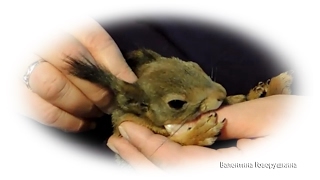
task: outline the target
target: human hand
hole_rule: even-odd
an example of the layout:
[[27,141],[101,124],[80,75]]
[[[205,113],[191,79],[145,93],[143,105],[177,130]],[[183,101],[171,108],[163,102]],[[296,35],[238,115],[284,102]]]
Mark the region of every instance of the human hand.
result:
[[107,112],[113,95],[108,91],[92,83],[73,76],[68,73],[68,64],[63,61],[67,56],[77,59],[85,58],[91,61],[95,61],[100,64],[105,66],[114,75],[121,79],[131,83],[138,79],[126,63],[121,53],[116,44],[110,36],[98,23],[91,19],[82,19],[82,23],[86,27],[75,27],[67,29],[63,32],[58,32],[59,35],[46,42],[45,47],[37,49],[31,57],[22,62],[22,69],[21,73],[25,73],[29,65],[41,59],[46,60],[37,64],[29,77],[29,81],[30,90],[24,84],[20,83],[18,87],[20,95],[19,113],[46,125],[52,126],[67,131],[76,132],[91,129],[95,127],[95,123],[89,119],[104,115],[103,112]]
[[233,105],[222,108],[217,111],[219,118],[227,118],[227,124],[221,133],[220,140],[233,139],[238,139],[236,147],[225,148],[216,150],[198,146],[182,146],[161,135],[155,134],[146,128],[130,122],[126,122],[122,123],[119,129],[123,137],[110,137],[107,144],[114,152],[118,154],[134,168],[145,172],[148,167],[154,170],[160,169],[171,170],[177,168],[189,166],[196,167],[200,164],[210,162],[211,166],[214,165],[219,166],[219,162],[226,161],[231,157],[238,157],[239,155],[250,154],[252,151],[252,147],[267,143],[271,133],[276,134],[277,128],[282,128],[288,116],[286,112],[288,106],[295,102],[300,97],[278,95]]

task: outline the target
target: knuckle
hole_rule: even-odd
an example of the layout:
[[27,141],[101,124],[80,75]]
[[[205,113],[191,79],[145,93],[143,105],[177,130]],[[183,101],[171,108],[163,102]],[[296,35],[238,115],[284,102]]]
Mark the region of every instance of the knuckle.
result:
[[99,106],[107,106],[110,102],[112,98],[113,95],[111,91],[103,89],[101,89],[95,93],[92,93],[90,98],[91,98],[92,101]]
[[[84,130],[85,123],[81,121],[78,123],[73,122],[75,121],[70,121],[70,119],[66,119],[65,112],[56,107],[53,107],[44,112],[42,120],[42,123],[48,126],[50,126],[63,130],[67,132],[77,132],[82,130],[83,128]],[[64,121],[66,122],[61,122]]]
[[52,126],[62,119],[62,114],[63,114],[61,110],[59,108],[55,107],[49,109],[48,110],[43,112],[43,123],[47,125],[51,125]]
[[48,76],[43,76],[41,79],[41,84],[43,89],[42,91],[42,95],[47,99],[51,99],[56,98],[62,96],[65,94],[67,87],[67,81],[63,76],[55,75],[46,75]]
[[122,76],[127,76],[130,72],[130,68],[127,66],[124,67],[120,69],[118,70],[120,71],[115,71],[114,74],[117,78],[124,77]]
[[94,49],[98,51],[108,49],[110,47],[115,45],[115,43],[113,39],[109,36],[103,36],[97,35],[97,34],[93,32],[94,33],[89,33],[86,37],[84,43],[90,48]]
[[64,48],[63,51],[63,55],[68,56],[66,57],[79,58],[78,56],[81,55],[86,54],[86,50],[85,47],[84,47],[80,44],[72,44],[74,45],[69,45],[68,48]]
[[117,71],[113,72],[113,73],[117,78],[122,79],[127,79],[131,76],[133,76],[133,73],[129,66],[125,65],[125,66],[121,68]]

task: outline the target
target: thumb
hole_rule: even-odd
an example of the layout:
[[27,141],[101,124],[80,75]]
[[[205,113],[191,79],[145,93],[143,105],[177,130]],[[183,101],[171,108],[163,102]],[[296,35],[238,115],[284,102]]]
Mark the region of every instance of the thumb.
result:
[[80,22],[78,21],[73,21],[73,23],[69,24],[68,28],[63,28],[68,32],[80,41],[89,51],[93,57],[96,61],[98,63],[104,66],[114,75],[118,78],[127,82],[132,83],[136,81],[137,77],[128,65],[125,60],[117,45],[110,35],[103,29],[103,27],[91,18],[82,17]]
[[[119,127],[120,132],[124,138],[125,138],[138,149],[147,157],[156,157],[156,155],[162,154],[161,157],[165,154],[171,154],[173,152],[181,150],[181,145],[178,144],[161,135],[157,134],[155,134],[149,129],[140,125],[136,124],[132,122],[123,122]],[[167,149],[164,152],[163,149]],[[168,151],[171,152],[171,153],[166,152]],[[161,149],[159,148],[162,147]]]
[[254,138],[266,136],[277,132],[281,132],[285,124],[289,122],[291,116],[290,114],[292,110],[295,106],[291,105],[302,104],[304,100],[298,96],[288,95],[275,95],[259,99],[249,101],[224,107],[218,110],[217,111],[219,117],[228,119],[226,125],[223,129],[219,138],[222,140],[229,139],[250,138]]

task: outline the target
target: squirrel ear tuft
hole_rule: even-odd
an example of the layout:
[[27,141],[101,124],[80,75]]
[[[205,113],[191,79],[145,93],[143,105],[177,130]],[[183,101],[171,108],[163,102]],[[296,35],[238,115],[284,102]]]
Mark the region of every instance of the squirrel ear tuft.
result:
[[152,50],[146,49],[140,49],[138,50],[134,50],[127,54],[126,58],[127,62],[129,65],[133,70],[141,66],[141,65],[149,63],[155,61],[162,56]]

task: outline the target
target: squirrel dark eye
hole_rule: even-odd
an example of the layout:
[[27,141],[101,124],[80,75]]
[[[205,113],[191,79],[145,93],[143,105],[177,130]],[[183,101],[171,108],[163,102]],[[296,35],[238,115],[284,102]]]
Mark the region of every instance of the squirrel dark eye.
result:
[[181,109],[184,105],[184,104],[188,103],[186,101],[178,100],[172,100],[168,102],[168,105],[172,108],[177,110]]

